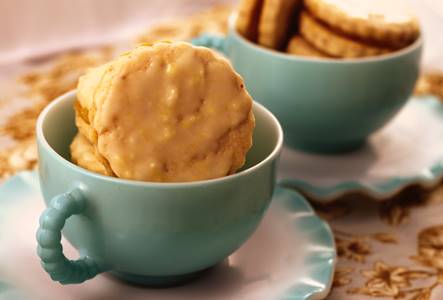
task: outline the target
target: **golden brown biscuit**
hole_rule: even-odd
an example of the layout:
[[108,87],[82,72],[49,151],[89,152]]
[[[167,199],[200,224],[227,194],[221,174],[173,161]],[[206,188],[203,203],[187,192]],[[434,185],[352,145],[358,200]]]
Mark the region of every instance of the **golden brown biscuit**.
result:
[[329,55],[344,58],[352,58],[365,57],[379,55],[391,52],[392,50],[386,48],[370,45],[362,42],[356,41],[333,31],[325,25],[315,19],[307,12],[302,12],[300,20],[300,33],[310,44]]
[[301,56],[311,57],[324,58],[326,58],[331,57],[321,51],[317,49],[306,41],[304,38],[299,35],[294,35],[290,40],[288,44],[287,50],[286,52],[290,54]]
[[148,181],[176,182],[200,180],[220,177],[232,174],[244,164],[246,154],[252,144],[252,134],[255,124],[252,112],[252,100],[245,88],[243,81],[226,59],[209,49],[180,42],[176,43],[162,43],[151,45],[142,45],[103,66],[91,70],[80,78],[78,86],[77,122],[79,129],[96,147],[97,152],[108,162],[112,170],[118,177]]
[[387,0],[306,0],[305,5],[312,14],[330,26],[351,36],[364,40],[375,41],[383,45],[395,48],[401,48],[413,42],[419,35],[419,25],[417,17],[412,12],[403,1]]
[[262,12],[260,18],[259,24],[258,43],[263,46],[274,49],[280,49],[284,46],[286,41],[287,41],[289,29],[294,23],[292,19],[296,13],[297,6],[303,3],[299,0],[264,0]]
[[108,176],[114,176],[112,171],[107,164],[96,152],[94,147],[82,134],[77,134],[74,138],[72,142],[70,147],[71,155],[71,161],[81,167],[93,172]]
[[238,32],[248,39],[255,42],[257,40],[258,28],[258,24],[263,4],[263,0],[241,0],[238,7],[238,16],[236,22],[236,28]]

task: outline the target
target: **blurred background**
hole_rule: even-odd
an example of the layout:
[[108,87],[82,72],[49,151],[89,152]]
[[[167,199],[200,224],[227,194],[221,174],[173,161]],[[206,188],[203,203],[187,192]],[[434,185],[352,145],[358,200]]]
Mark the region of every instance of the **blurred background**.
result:
[[60,0],[18,0],[16,1],[0,1],[0,64],[10,63],[17,60],[34,56],[62,50],[67,48],[96,45],[124,40],[132,38],[155,23],[172,19],[178,16],[184,17],[209,8],[218,4],[231,4],[236,2],[232,0]]
[[[11,0],[0,0],[0,183],[19,171],[35,169],[37,162],[37,153],[34,136],[36,119],[44,107],[58,96],[76,87],[78,77],[89,68],[103,63],[116,55],[142,41],[151,41],[157,38],[188,39],[207,31],[223,34],[226,30],[226,20],[238,0]],[[386,259],[388,263],[398,258],[411,264],[410,258],[416,251],[416,233],[441,217],[432,205],[422,207],[428,211],[415,216],[417,225],[397,226],[409,222],[412,209],[427,194],[412,190],[386,203],[362,205],[360,209],[346,205],[318,206],[317,211],[325,218],[333,219],[344,216],[353,209],[364,214],[351,216],[349,224],[339,219],[337,224],[343,228],[374,232],[380,228],[394,233],[394,225],[401,240],[395,248],[391,235],[375,234],[377,238],[385,241],[386,247],[378,245],[373,251],[375,259]],[[425,50],[423,60],[423,70],[416,94],[432,94],[443,98],[443,0],[402,0],[412,6],[420,19],[425,42]],[[349,256],[355,261],[340,259],[333,286],[345,286],[353,280],[362,283],[366,280],[359,272],[371,268],[372,261],[364,263],[364,257],[372,253],[368,244],[369,234],[362,237],[355,235],[341,239],[342,256]],[[443,299],[442,249],[443,224],[439,228],[442,235],[429,237],[435,239],[435,252],[430,248],[424,248],[435,256],[438,263],[439,294],[434,292],[432,300]],[[349,295],[345,294],[348,288],[333,291],[333,299],[349,299]],[[431,289],[423,288],[422,293],[413,299],[430,300]],[[443,190],[442,186],[430,199],[428,203],[435,202],[434,197],[443,203]],[[372,219],[378,222],[377,228],[367,221]],[[432,247],[426,239],[423,247]],[[363,295],[357,299],[369,299]],[[371,218],[361,216],[371,214]],[[387,269],[380,273],[383,277]],[[392,291],[390,284],[387,291]],[[393,272],[398,269],[388,269]]]
[[[187,16],[218,4],[236,4],[236,0],[87,0],[40,0],[36,1],[24,0],[7,1],[3,0],[0,4],[0,64],[9,64],[18,60],[62,50],[69,48],[95,45],[131,39],[153,24],[179,16]],[[421,20],[425,34],[426,44],[424,67],[431,70],[438,69],[443,71],[443,36],[441,32],[443,25],[443,0],[403,0],[414,7]]]

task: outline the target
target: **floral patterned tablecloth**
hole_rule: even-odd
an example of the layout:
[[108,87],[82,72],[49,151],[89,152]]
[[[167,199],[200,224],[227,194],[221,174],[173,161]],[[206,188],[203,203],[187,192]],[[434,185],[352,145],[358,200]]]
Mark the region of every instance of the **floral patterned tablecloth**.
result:
[[[336,271],[332,291],[327,299],[371,299],[382,297],[389,299],[428,300],[443,299],[443,184],[428,190],[417,187],[410,187],[391,199],[383,202],[376,202],[362,195],[355,194],[344,197],[332,204],[324,205],[315,204],[316,211],[330,223],[335,235],[339,260]],[[77,78],[88,68],[101,63],[109,59],[122,49],[128,48],[137,42],[150,41],[160,38],[187,40],[207,30],[223,34],[226,30],[226,20],[230,12],[230,7],[217,7],[209,11],[184,19],[153,26],[130,42],[91,49],[72,51],[28,61],[19,65],[0,69],[0,113],[3,117],[0,121],[0,177],[4,179],[18,171],[35,168],[37,161],[34,137],[35,120],[41,110],[57,96],[75,87]],[[443,97],[443,76],[435,73],[422,76],[417,86],[417,94],[432,94]]]

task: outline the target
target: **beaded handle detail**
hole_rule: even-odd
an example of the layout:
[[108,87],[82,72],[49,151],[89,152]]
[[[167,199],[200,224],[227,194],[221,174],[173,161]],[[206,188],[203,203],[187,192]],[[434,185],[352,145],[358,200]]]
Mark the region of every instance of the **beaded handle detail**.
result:
[[92,258],[86,256],[74,261],[65,257],[61,243],[61,231],[64,226],[66,221],[70,216],[82,213],[85,207],[85,201],[80,191],[76,189],[74,190],[54,197],[51,201],[49,206],[42,214],[39,221],[39,227],[36,236],[38,244],[37,252],[43,267],[53,280],[65,284],[72,284],[81,283],[94,277],[101,272],[99,267]]

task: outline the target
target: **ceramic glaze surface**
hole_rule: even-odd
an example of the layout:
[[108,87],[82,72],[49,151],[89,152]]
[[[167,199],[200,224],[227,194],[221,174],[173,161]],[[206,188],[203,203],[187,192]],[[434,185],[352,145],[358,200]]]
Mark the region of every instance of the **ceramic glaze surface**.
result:
[[[187,279],[188,274],[204,270],[220,262],[241,246],[255,230],[270,202],[275,183],[276,170],[275,166],[282,144],[282,131],[276,119],[262,106],[255,104],[254,109],[257,125],[254,135],[254,145],[248,154],[245,170],[233,175],[219,179],[187,183],[151,183],[126,180],[98,175],[80,168],[69,162],[69,145],[75,133],[73,102],[76,94],[72,92],[62,96],[47,107],[40,117],[37,126],[37,136],[40,162],[39,167],[40,183],[45,202],[49,207],[42,218],[51,217],[50,209],[58,207],[50,201],[55,197],[62,197],[61,202],[75,202],[84,197],[84,209],[77,211],[66,209],[66,214],[60,214],[67,219],[62,233],[78,250],[83,261],[90,265],[96,265],[100,271],[110,271],[130,281],[156,285],[171,284]],[[55,280],[66,283],[78,283],[92,277],[95,269],[87,268],[75,270],[74,266],[83,264],[81,260],[71,264],[60,258],[63,263],[54,264],[52,258],[41,255],[45,268]],[[45,231],[43,221],[37,236],[41,248],[57,249],[60,235],[54,228]],[[80,196],[70,198],[66,191]],[[49,223],[55,220],[60,216],[53,215]],[[145,276],[146,283],[139,276]]]
[[[126,284],[106,274],[99,275],[95,278],[80,285],[61,286],[50,279],[42,268],[38,257],[35,253],[35,228],[40,214],[44,207],[36,172],[22,172],[10,179],[0,187],[0,244],[10,247],[0,247],[0,279],[7,284],[0,284],[0,299],[5,300],[17,299],[24,300],[95,299],[116,300],[120,299],[137,300],[147,299],[166,300],[191,300],[200,299],[223,300],[316,300],[325,298],[330,290],[336,259],[333,236],[328,225],[317,216],[305,199],[295,192],[281,187],[276,187],[271,205],[260,225],[249,240],[241,247],[225,260],[199,278],[182,286],[165,289],[153,289]],[[78,256],[77,251],[64,239],[62,243],[66,256],[74,258]],[[33,274],[33,276],[23,276],[23,274]]]
[[363,148],[351,153],[339,155],[325,155],[309,154],[286,147],[283,151],[279,166],[279,178],[283,184],[299,190],[320,202],[331,201],[341,195],[356,191],[366,193],[378,200],[385,200],[412,184],[431,186],[439,182],[443,174],[443,105],[439,99],[432,97],[425,98],[412,98],[398,116],[382,130],[371,137]]

